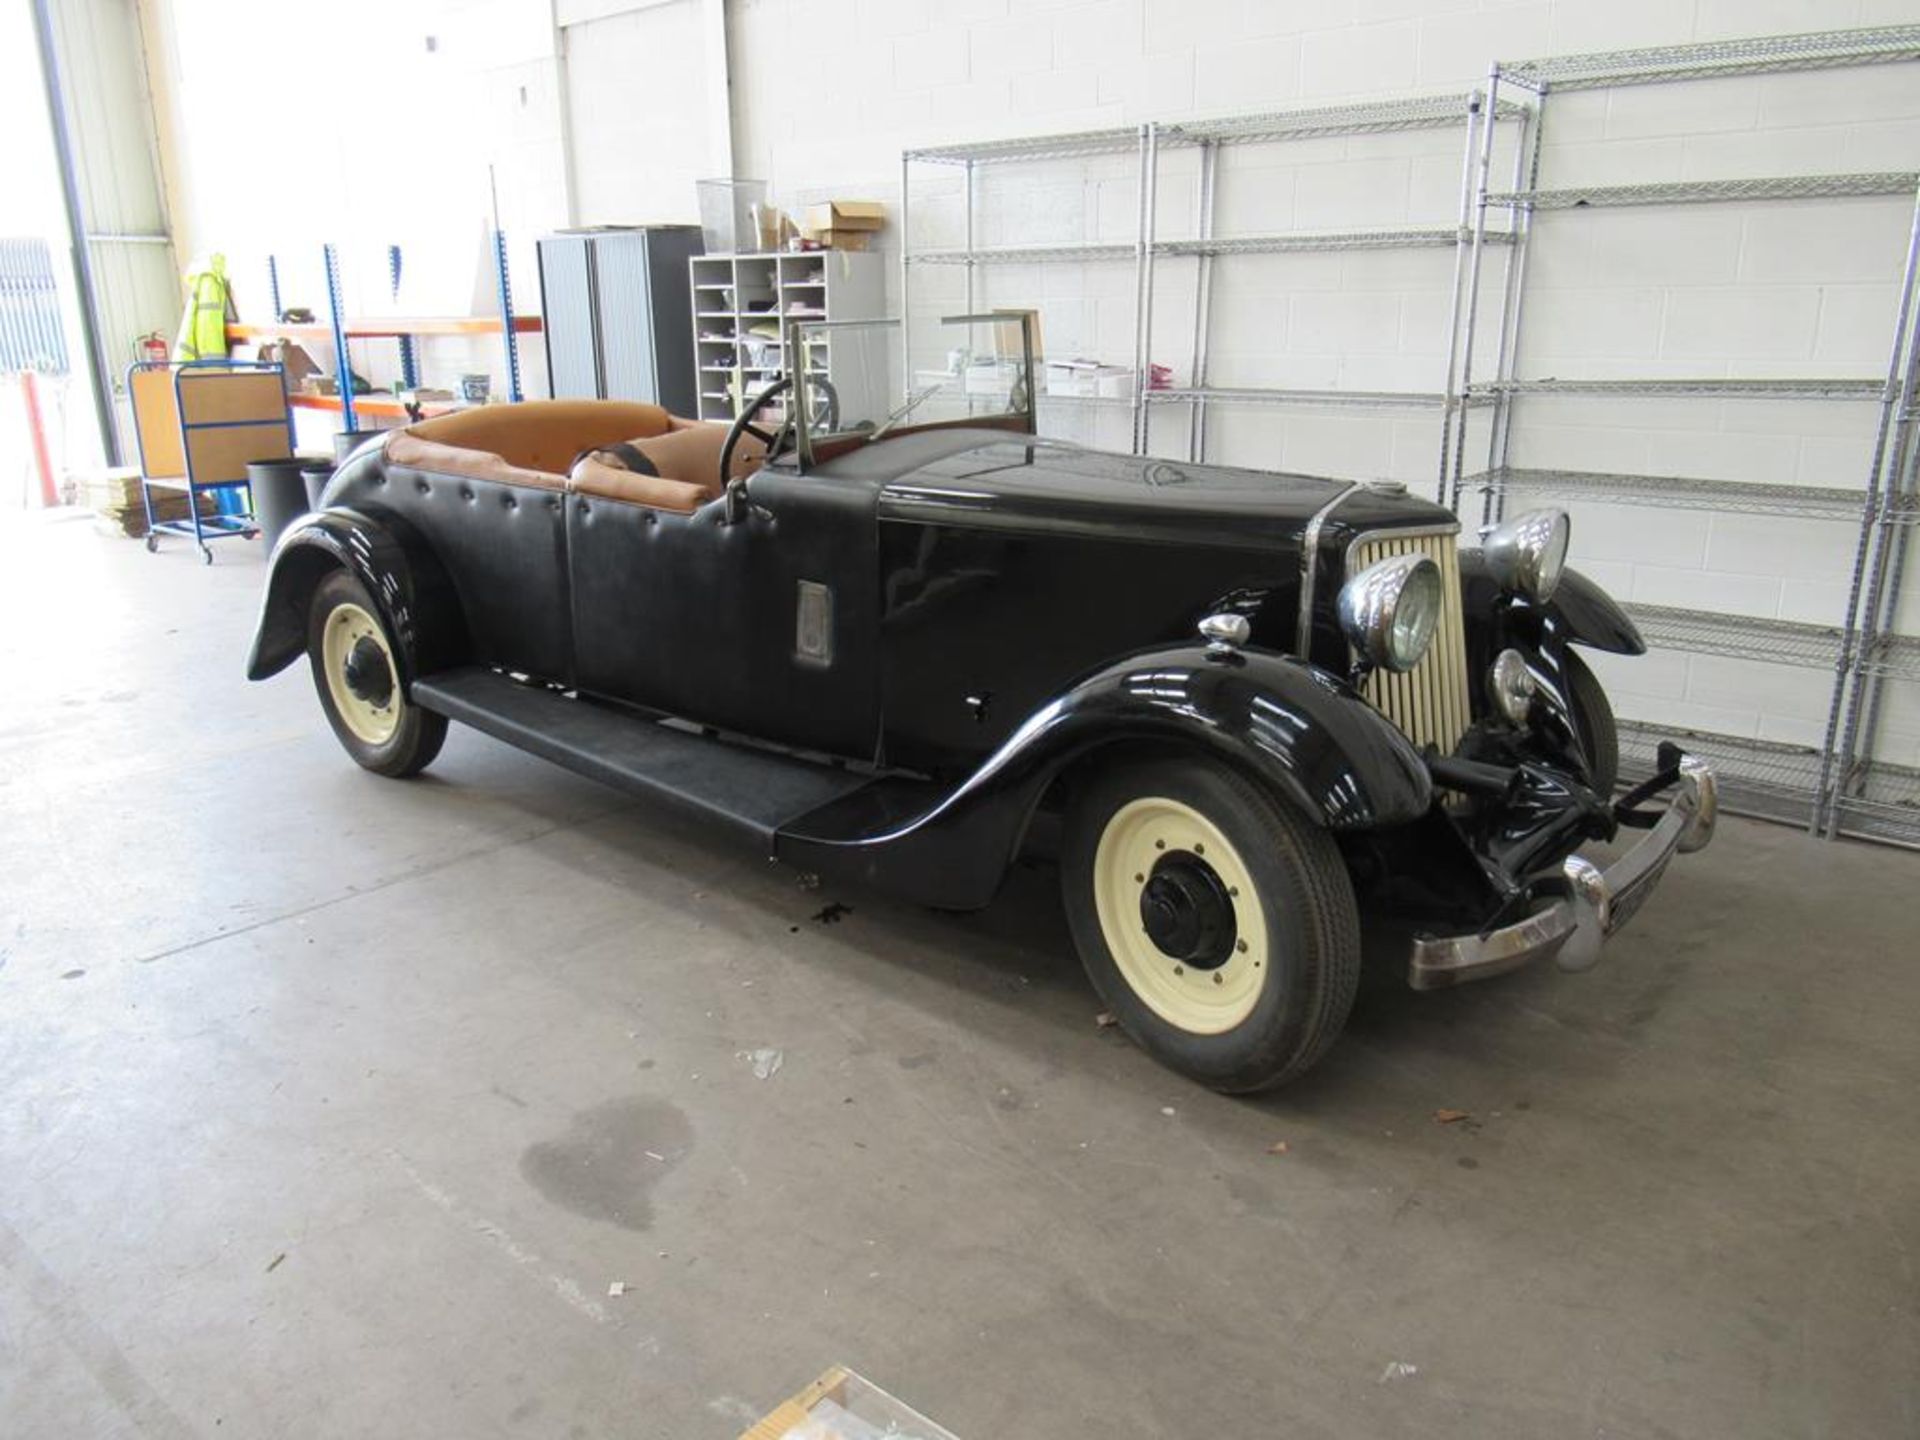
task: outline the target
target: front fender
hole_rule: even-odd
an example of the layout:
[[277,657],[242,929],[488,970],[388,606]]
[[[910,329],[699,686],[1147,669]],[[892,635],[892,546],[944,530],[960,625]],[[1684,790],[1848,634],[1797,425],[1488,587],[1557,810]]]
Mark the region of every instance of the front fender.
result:
[[1198,645],[1134,655],[1087,678],[1034,713],[964,782],[934,804],[902,804],[902,790],[882,785],[804,818],[775,837],[775,855],[806,869],[829,872],[930,904],[963,910],[989,902],[1019,849],[1033,811],[1056,775],[1103,748],[1145,743],[1206,753],[1277,793],[1306,816],[1333,831],[1361,831],[1411,822],[1428,812],[1432,798],[1432,779],[1413,744],[1343,681],[1296,659],[1265,651],[1211,651]]
[[[1484,630],[1493,621],[1514,632],[1514,639],[1530,642],[1536,649],[1551,638],[1614,653],[1643,655],[1648,647],[1633,621],[1605,590],[1577,570],[1565,569],[1551,598],[1543,604],[1503,592],[1487,573],[1482,551],[1472,549],[1459,552],[1465,608],[1470,630]],[[1484,647],[1489,655],[1510,642],[1504,638]]]
[[466,662],[467,634],[457,597],[444,569],[415,530],[398,516],[331,507],[301,519],[282,536],[271,557],[266,591],[247,666],[248,679],[263,680],[286,668],[306,650],[309,605],[314,590],[327,573],[344,568],[364,585],[393,641],[402,685],[410,685],[417,676]]

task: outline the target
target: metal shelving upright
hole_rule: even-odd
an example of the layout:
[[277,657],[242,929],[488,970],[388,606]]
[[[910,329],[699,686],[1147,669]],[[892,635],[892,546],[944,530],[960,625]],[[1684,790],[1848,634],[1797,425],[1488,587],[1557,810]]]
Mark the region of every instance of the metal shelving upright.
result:
[[[1462,127],[1465,165],[1495,119],[1526,123],[1528,109],[1511,103],[1489,112],[1477,92],[1268,112],[1164,124],[1151,121],[1130,127],[910,150],[902,158],[902,314],[910,316],[913,269],[929,264],[966,267],[966,309],[976,310],[975,270],[998,264],[1133,262],[1133,385],[1130,397],[1104,402],[1129,408],[1132,451],[1144,454],[1150,442],[1152,410],[1177,405],[1188,408],[1187,458],[1205,459],[1205,414],[1211,404],[1438,411],[1445,429],[1464,402],[1450,379],[1433,391],[1226,386],[1209,383],[1208,356],[1214,262],[1234,256],[1450,248],[1456,257],[1450,299],[1459,307],[1469,255],[1468,190],[1463,182],[1460,214],[1456,223],[1339,228],[1224,235],[1216,233],[1219,156],[1227,148],[1337,137]],[[977,246],[977,178],[981,166],[1127,155],[1137,157],[1136,233],[1132,239]],[[1157,264],[1161,259],[1192,258],[1196,263],[1190,383],[1166,390],[1150,388]],[[961,168],[965,243],[957,248],[914,249],[910,229],[914,165],[931,163]],[[1161,158],[1166,152],[1197,149],[1193,234],[1171,239],[1157,235]],[[1103,403],[1083,397],[1043,397],[1043,402]],[[1498,230],[1480,233],[1481,245],[1501,244]]]
[[[284,323],[278,255],[266,255],[269,303],[268,322],[228,324],[226,333],[230,344],[287,338],[328,343],[332,349],[341,392],[336,396],[292,395],[289,402],[296,408],[338,411],[346,432],[356,431],[363,417],[405,418],[407,408],[394,397],[352,394],[350,341],[388,338],[398,343],[402,386],[410,389],[418,383],[418,338],[430,335],[501,334],[508,400],[516,404],[524,398],[518,348],[518,334],[541,329],[541,317],[515,314],[509,285],[504,231],[492,232],[495,289],[499,307],[498,317],[420,317],[353,319],[346,314],[339,248],[330,241],[322,246],[322,276],[327,302],[327,318],[321,323]],[[390,296],[398,297],[403,259],[400,245],[385,246]],[[445,408],[429,404],[428,411]]]
[[[1625,505],[1855,524],[1858,535],[1845,611],[1826,626],[1671,607],[1635,607],[1648,642],[1674,650],[1814,668],[1833,674],[1824,745],[1819,750],[1733,735],[1694,734],[1689,742],[1720,765],[1728,807],[1805,824],[1815,832],[1860,834],[1920,846],[1920,771],[1871,757],[1884,681],[1920,677],[1920,639],[1893,633],[1893,617],[1915,515],[1915,388],[1920,379],[1920,318],[1915,315],[1916,268],[1920,268],[1920,176],[1908,171],[1793,175],[1552,188],[1540,185],[1541,151],[1550,94],[1920,60],[1920,25],[1647,48],[1494,64],[1486,90],[1490,105],[1503,106],[1502,90],[1527,93],[1533,113],[1504,189],[1495,181],[1492,148],[1484,134],[1467,178],[1473,195],[1466,301],[1455,310],[1456,381],[1449,386],[1448,405],[1487,407],[1485,468],[1468,474],[1466,425],[1454,427],[1443,463],[1444,498],[1457,510],[1477,491],[1484,521],[1499,518],[1509,497],[1550,497]],[[1873,196],[1913,196],[1914,218],[1902,273],[1887,378],[1522,379],[1518,367],[1533,219],[1538,212],[1755,201],[1829,201]],[[1862,488],[1759,484],[1682,476],[1603,473],[1514,466],[1509,459],[1514,410],[1528,396],[1807,400],[1876,405],[1878,421],[1872,461]],[[1491,380],[1475,382],[1472,325],[1485,246],[1502,233],[1508,244],[1507,272]],[[1657,728],[1626,720],[1621,726],[1624,761],[1650,768]],[[1489,228],[1489,213],[1510,217],[1501,229]]]

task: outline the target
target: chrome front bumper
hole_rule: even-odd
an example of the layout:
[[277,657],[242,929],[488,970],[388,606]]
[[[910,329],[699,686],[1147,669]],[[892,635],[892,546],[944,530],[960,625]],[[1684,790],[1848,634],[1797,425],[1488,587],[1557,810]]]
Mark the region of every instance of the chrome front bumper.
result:
[[1604,870],[1579,856],[1568,857],[1563,866],[1567,892],[1524,920],[1496,930],[1449,937],[1418,937],[1413,943],[1408,970],[1409,985],[1418,990],[1438,989],[1502,973],[1551,956],[1563,970],[1584,970],[1597,963],[1605,940],[1629,921],[1657,885],[1674,854],[1695,852],[1711,841],[1717,818],[1716,782],[1709,765],[1694,756],[1681,757],[1678,790],[1671,805],[1640,842]]

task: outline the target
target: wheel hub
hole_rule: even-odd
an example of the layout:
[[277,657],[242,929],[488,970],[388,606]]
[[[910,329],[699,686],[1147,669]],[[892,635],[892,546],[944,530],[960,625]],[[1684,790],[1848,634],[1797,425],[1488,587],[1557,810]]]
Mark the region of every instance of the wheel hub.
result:
[[344,679],[350,694],[376,708],[384,707],[393,695],[393,680],[384,649],[372,637],[363,635],[356,640],[345,657],[342,669]]
[[1226,886],[1211,866],[1194,854],[1178,850],[1159,859],[1140,894],[1140,916],[1148,937],[1162,953],[1199,971],[1218,969],[1233,955],[1237,931],[1234,908]]

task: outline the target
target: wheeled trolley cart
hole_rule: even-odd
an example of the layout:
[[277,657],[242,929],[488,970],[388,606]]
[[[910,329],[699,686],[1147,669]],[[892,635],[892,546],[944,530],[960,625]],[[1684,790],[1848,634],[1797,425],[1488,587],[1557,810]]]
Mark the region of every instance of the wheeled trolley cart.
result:
[[[148,522],[147,549],[156,552],[163,532],[192,538],[205,563],[212,563],[211,540],[258,535],[245,468],[249,462],[290,458],[293,452],[293,432],[281,365],[224,358],[180,363],[138,362],[127,373],[139,452],[143,501]],[[187,492],[187,518],[156,520],[152,496],[155,489]],[[218,495],[218,512],[202,515],[201,495]]]

